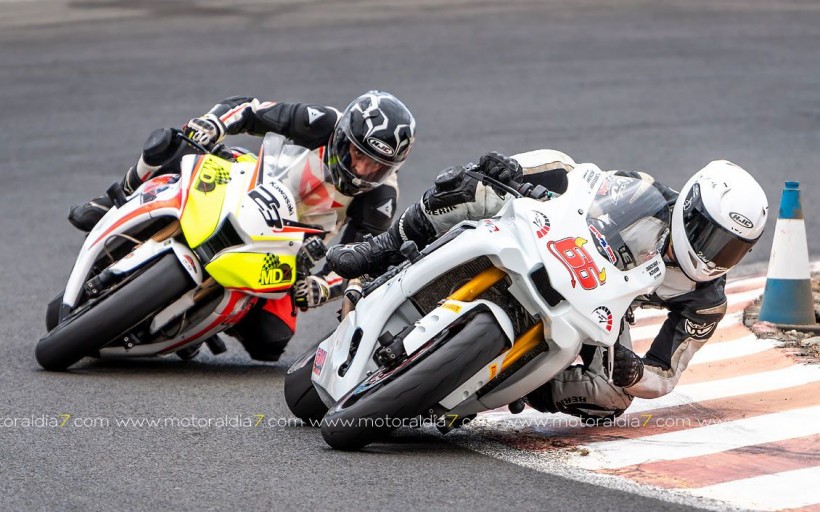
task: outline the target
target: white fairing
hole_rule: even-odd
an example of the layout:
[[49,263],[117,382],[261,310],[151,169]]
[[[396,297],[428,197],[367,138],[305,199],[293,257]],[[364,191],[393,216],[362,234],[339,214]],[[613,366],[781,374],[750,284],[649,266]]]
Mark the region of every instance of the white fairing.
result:
[[[408,299],[455,268],[485,255],[494,266],[505,271],[511,280],[509,291],[533,318],[541,318],[549,349],[478,400],[475,392],[493,378],[505,356],[506,351],[440,403],[447,409],[467,414],[508,404],[543,384],[574,361],[584,343],[608,347],[614,345],[619,331],[620,320],[636,296],[652,292],[663,280],[665,269],[660,254],[652,253],[628,271],[622,271],[598,252],[586,220],[589,208],[598,194],[606,194],[608,189],[602,186],[607,174],[591,164],[579,164],[570,175],[567,194],[548,202],[520,198],[509,201],[495,218],[474,223],[454,240],[422,258],[361,300],[332,335],[319,345],[313,373],[313,381],[324,401],[331,406],[378,368],[372,357],[378,345],[377,339],[385,330],[395,335],[409,325],[416,326],[404,339],[405,350],[410,355],[455,319],[466,314],[480,303],[487,303],[509,341],[513,341],[513,325],[502,308],[483,300],[447,307],[452,301],[443,303],[423,317]],[[530,275],[544,267],[551,284],[565,299],[552,307],[538,291]],[[348,357],[353,338],[359,338],[355,358]]]

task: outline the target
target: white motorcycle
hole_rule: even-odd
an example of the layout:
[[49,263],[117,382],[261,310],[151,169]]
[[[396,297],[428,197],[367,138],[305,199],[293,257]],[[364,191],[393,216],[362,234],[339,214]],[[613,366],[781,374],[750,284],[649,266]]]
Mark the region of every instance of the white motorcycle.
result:
[[660,252],[669,230],[669,209],[661,193],[641,180],[603,172],[592,164],[582,164],[568,175],[568,192],[547,202],[526,197],[528,185],[508,192],[515,195],[494,218],[460,223],[421,253],[409,242],[401,250],[410,261],[394,268],[365,287],[363,296],[334,332],[300,358],[287,373],[285,389],[288,404],[295,415],[315,422],[320,417],[322,436],[332,448],[356,451],[409,418],[433,417],[452,427],[477,413],[514,403],[523,406],[521,399],[577,360],[583,344],[608,348],[609,375],[622,318],[636,297],[652,292],[662,281],[666,271]]
[[88,234],[74,265],[64,292],[49,304],[46,317],[48,332],[36,345],[37,362],[46,370],[64,370],[86,356],[143,357],[176,353],[189,359],[206,339],[214,353],[225,349],[214,341],[214,335],[236,325],[259,299],[279,299],[290,291],[299,273],[323,256],[324,246],[319,238],[335,225],[330,185],[312,175],[318,167],[310,150],[289,143],[282,136],[267,134],[258,158],[250,153],[216,156],[179,133],[175,134],[205,154],[184,156],[179,175],[162,175],[147,181],[128,198],[117,183],[107,191],[115,205]]

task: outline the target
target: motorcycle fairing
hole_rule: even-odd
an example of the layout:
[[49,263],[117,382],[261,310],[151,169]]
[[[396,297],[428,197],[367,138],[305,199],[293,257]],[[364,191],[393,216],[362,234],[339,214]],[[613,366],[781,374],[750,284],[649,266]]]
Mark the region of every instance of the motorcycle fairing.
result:
[[[586,219],[586,209],[591,203],[605,173],[592,164],[585,164],[569,175],[568,193],[547,202],[523,198],[508,202],[494,219],[482,229],[465,230],[452,242],[441,247],[405,269],[358,303],[356,309],[345,318],[341,326],[318,347],[327,353],[320,375],[313,374],[313,380],[326,402],[338,400],[377,367],[370,357],[355,357],[348,362],[352,337],[359,330],[358,353],[371,354],[376,347],[378,335],[386,331],[397,333],[406,325],[423,325],[444,312],[438,307],[421,318],[404,315],[405,321],[396,321],[397,313],[403,310],[413,296],[449,271],[483,256],[507,273],[509,293],[535,318],[540,320],[547,351],[533,358],[494,389],[480,398],[475,395],[479,385],[495,378],[508,355],[502,354],[443,401],[442,405],[455,406],[469,396],[476,411],[508,404],[541,385],[573,362],[584,342],[611,348],[617,339],[618,329],[601,324],[600,307],[607,306],[614,320],[622,317],[635,296],[652,291],[662,279],[664,267],[659,254],[630,270],[622,271],[595,249]],[[551,306],[531,277],[538,269],[546,269],[551,285],[564,299]],[[547,248],[551,242],[559,254],[562,249],[569,251],[564,262]],[[343,377],[338,373],[343,364],[347,370]],[[577,275],[566,268],[579,267]],[[582,277],[588,287],[580,286]],[[587,273],[581,264],[589,264]],[[583,255],[578,262],[573,255]]]
[[231,206],[225,201],[227,193],[227,186],[231,178],[230,163],[211,154],[197,157],[193,172],[190,179],[194,186],[190,188],[179,218],[183,233],[190,247],[195,249],[214,234],[223,217],[223,209]]

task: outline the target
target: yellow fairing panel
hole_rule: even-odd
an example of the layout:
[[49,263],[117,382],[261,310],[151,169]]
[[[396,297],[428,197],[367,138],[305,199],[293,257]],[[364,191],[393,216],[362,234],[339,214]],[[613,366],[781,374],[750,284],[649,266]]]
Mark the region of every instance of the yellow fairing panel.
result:
[[231,163],[212,155],[205,155],[199,160],[197,168],[192,179],[192,185],[180,219],[182,230],[188,243],[191,248],[196,248],[211,236],[218,226],[221,218],[222,209],[230,176]]
[[218,283],[224,287],[250,292],[263,293],[287,289],[292,286],[295,281],[295,273],[296,257],[292,255],[283,255],[255,253],[227,252],[217,257],[206,266],[206,270]]

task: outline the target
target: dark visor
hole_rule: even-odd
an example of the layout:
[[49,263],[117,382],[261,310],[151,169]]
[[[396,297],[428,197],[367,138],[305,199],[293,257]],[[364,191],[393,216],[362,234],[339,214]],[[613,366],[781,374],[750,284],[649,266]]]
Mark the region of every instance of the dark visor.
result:
[[[349,174],[351,179],[355,179],[372,186],[377,186],[384,182],[401,164],[381,159],[366,151],[351,137],[341,128],[337,128],[333,143],[333,150],[339,162]],[[354,146],[359,152],[358,161],[354,161],[354,157],[350,154]]]
[[694,251],[703,262],[712,270],[718,271],[733,268],[753,246],[755,242],[744,239],[722,227],[708,216],[702,202],[697,185],[694,186],[687,197],[684,209],[683,219],[686,235]]

